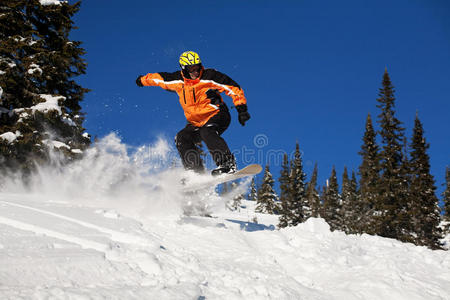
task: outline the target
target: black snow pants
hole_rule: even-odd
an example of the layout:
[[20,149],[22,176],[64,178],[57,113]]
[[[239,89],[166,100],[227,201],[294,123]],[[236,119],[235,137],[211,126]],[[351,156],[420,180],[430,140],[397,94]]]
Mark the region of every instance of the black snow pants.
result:
[[221,135],[229,126],[231,118],[228,108],[225,103],[221,103],[219,113],[212,117],[206,124],[201,127],[197,127],[189,123],[187,124],[185,128],[178,132],[175,138],[175,143],[182,161],[184,168],[189,170],[193,170],[197,172],[204,172],[204,167],[203,162],[200,156],[200,151],[199,147],[202,141],[205,143],[216,165],[219,166],[223,164],[232,157],[231,153],[227,144]]

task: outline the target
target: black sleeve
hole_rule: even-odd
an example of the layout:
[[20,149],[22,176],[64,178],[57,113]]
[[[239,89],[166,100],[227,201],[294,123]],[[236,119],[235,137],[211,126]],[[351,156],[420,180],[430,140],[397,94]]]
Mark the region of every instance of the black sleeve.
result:
[[225,74],[213,69],[206,69],[203,74],[202,79],[209,80],[211,80],[217,83],[236,87],[240,89],[242,89],[240,87],[235,81]]
[[177,71],[175,72],[170,73],[168,72],[158,72],[165,82],[168,82],[178,80],[183,80],[182,76],[181,75],[181,71]]

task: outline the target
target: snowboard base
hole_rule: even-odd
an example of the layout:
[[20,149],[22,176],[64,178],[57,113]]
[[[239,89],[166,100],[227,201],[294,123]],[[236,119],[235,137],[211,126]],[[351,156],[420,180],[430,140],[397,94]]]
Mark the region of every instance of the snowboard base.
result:
[[188,185],[182,188],[182,192],[188,193],[193,192],[200,190],[218,185],[223,183],[250,176],[256,175],[262,171],[262,166],[258,164],[251,164],[231,174],[225,174],[214,176],[212,176],[206,180],[202,182],[189,185],[189,183],[185,183]]

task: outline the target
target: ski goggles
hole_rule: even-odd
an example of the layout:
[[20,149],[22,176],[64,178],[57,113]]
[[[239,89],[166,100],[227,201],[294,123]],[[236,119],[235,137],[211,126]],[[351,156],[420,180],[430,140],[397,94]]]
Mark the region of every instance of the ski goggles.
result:
[[197,64],[195,65],[187,65],[186,67],[186,71],[190,73],[199,72],[200,72],[201,68],[201,64]]

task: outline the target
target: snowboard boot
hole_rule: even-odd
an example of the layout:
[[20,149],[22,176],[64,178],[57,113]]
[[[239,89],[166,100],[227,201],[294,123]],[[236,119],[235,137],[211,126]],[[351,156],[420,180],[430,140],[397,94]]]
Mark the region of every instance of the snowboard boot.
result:
[[212,170],[211,173],[212,176],[215,176],[223,174],[231,174],[236,172],[237,170],[235,159],[233,155],[231,154],[227,155],[226,155],[223,163],[219,164],[218,167]]

